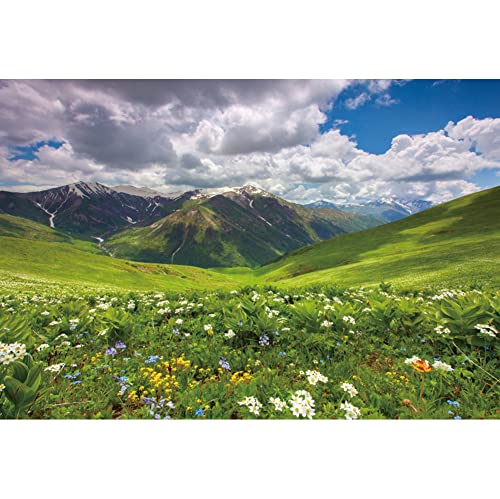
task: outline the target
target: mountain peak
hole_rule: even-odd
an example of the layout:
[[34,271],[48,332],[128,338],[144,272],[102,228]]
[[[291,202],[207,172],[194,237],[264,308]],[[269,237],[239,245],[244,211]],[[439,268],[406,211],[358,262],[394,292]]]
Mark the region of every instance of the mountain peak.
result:
[[104,195],[112,193],[114,191],[105,185],[94,182],[90,182],[78,181],[78,182],[70,184],[67,186],[70,192],[72,192],[78,196],[84,198],[84,197],[88,198],[94,195]]

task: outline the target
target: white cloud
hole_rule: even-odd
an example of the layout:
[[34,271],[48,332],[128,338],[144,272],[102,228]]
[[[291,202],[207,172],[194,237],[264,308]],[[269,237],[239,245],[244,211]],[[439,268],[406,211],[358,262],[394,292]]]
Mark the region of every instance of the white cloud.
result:
[[[467,117],[440,130],[419,135],[399,135],[393,138],[390,148],[384,154],[371,154],[361,149],[353,138],[335,128],[321,135],[318,126],[326,120],[326,112],[344,88],[350,85],[361,92],[350,103],[353,108],[373,99],[381,105],[392,105],[390,93],[391,80],[349,81],[314,80],[310,81],[159,82],[7,82],[0,85],[0,183],[19,190],[23,186],[54,186],[79,180],[97,181],[110,185],[124,183],[171,191],[200,187],[234,186],[252,182],[280,195],[303,202],[323,197],[332,200],[372,199],[393,194],[402,197],[423,197],[436,201],[471,192],[477,188],[470,180],[480,169],[500,167],[500,119]],[[7,147],[55,137],[65,142],[58,150],[45,145],[37,152],[38,160],[7,161],[12,152]]]

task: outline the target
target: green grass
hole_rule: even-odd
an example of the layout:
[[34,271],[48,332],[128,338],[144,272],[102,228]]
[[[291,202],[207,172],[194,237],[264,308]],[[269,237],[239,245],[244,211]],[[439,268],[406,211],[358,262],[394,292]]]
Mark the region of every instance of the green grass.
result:
[[267,284],[296,287],[324,284],[339,286],[371,286],[386,280],[399,287],[426,286],[456,286],[480,282],[498,286],[500,271],[500,187],[470,195],[435,207],[402,220],[363,231],[344,235],[300,249],[269,265],[256,269],[243,267],[208,269],[186,266],[134,262],[106,256],[96,244],[80,240],[32,221],[0,214],[0,278],[8,282],[41,280],[55,283],[142,290],[156,289],[177,291],[212,288],[233,288],[244,285]]
[[237,286],[239,282],[231,277],[196,267],[147,264],[108,257],[99,248],[97,244],[77,239],[32,221],[8,215],[0,215],[0,279],[9,282],[19,281],[26,282],[34,282],[42,280],[44,283],[79,284],[91,287],[104,287],[141,290],[166,289],[174,291]]
[[388,281],[404,286],[417,285],[449,285],[481,280],[497,285],[500,268],[500,188],[497,187],[448,202],[402,220],[364,231],[340,236],[296,251],[279,260],[256,271],[256,275],[264,282],[277,282],[289,286],[299,286],[320,283],[329,283],[344,286],[368,285]]

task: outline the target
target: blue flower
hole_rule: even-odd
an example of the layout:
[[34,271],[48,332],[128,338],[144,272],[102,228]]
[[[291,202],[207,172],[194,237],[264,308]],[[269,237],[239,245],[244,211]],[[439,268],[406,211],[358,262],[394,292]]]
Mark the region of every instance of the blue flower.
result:
[[456,407],[460,407],[460,403],[457,401],[447,400],[447,402],[448,404]]
[[151,355],[143,362],[147,363],[145,364],[154,363],[159,360],[159,356],[157,355]]
[[461,420],[462,418],[461,417],[457,415],[458,416],[454,416],[454,419],[457,420]]
[[82,381],[80,380],[76,380],[78,381],[74,381],[70,384],[74,385],[77,385],[82,383]]
[[106,357],[107,356],[111,356],[112,357],[116,355],[117,354],[117,350],[116,349],[112,347],[108,347],[105,352]]
[[115,348],[121,350],[125,349],[126,347],[126,346],[123,342],[119,341],[117,341],[115,345]]
[[76,325],[70,325],[69,328],[71,330],[75,330],[76,329]]
[[204,413],[204,409],[200,408],[196,410],[195,414],[197,417],[201,417]]
[[282,356],[286,356],[286,352],[279,352],[279,356],[281,357]]
[[220,356],[219,363],[222,368],[226,370],[231,370],[230,366],[228,362],[224,357]]

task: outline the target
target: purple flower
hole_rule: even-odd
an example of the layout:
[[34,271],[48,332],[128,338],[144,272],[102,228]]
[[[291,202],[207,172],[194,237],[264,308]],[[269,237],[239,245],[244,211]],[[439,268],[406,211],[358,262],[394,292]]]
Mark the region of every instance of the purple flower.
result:
[[121,350],[125,349],[126,347],[126,346],[123,342],[119,341],[117,341],[115,345],[115,348]]
[[105,352],[106,357],[107,356],[111,356],[112,357],[116,355],[117,354],[117,350],[116,349],[112,347],[108,347]]
[[226,370],[231,370],[230,366],[228,362],[224,357],[220,356],[219,363],[222,368]]

